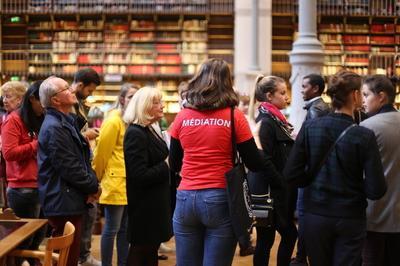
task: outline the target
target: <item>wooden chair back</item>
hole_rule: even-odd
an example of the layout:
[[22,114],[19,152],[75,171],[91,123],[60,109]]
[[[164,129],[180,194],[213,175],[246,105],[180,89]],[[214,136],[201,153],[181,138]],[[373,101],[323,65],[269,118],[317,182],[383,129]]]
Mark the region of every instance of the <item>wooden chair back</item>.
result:
[[52,237],[48,239],[46,247],[44,262],[44,266],[52,266],[52,259],[54,251],[59,251],[58,257],[58,261],[57,266],[65,266],[67,262],[70,247],[72,243],[74,238],[75,228],[71,222],[67,222],[65,225],[63,235],[58,237]]

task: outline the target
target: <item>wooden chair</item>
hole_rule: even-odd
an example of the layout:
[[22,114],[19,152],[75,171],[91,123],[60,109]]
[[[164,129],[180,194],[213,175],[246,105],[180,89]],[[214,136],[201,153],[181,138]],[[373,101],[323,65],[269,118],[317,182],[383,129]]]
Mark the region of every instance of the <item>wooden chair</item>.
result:
[[[29,258],[36,258],[44,261],[43,266],[51,266],[53,261],[57,261],[57,266],[64,266],[66,265],[70,247],[73,241],[75,230],[75,228],[73,224],[68,221],[65,225],[63,235],[58,237],[53,237],[49,238],[47,242],[45,251],[31,250],[15,250],[11,252],[8,256],[22,257]],[[59,253],[54,253],[54,251],[59,251]]]

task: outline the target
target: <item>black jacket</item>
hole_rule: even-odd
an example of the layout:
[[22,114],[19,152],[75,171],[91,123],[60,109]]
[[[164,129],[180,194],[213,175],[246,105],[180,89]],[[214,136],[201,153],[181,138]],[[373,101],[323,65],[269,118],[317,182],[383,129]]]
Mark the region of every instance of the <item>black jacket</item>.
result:
[[170,186],[169,169],[165,160],[168,155],[168,150],[165,142],[151,132],[148,127],[143,127],[132,123],[126,130],[124,141],[124,155],[126,171],[126,180],[128,204],[128,238],[131,244],[158,244],[169,240],[172,235],[171,211],[170,198]]
[[337,144],[327,159],[323,167],[318,172],[318,166],[330,147],[344,130],[354,122],[351,116],[337,113],[332,113],[323,117],[305,122],[300,131],[284,172],[288,182],[300,187],[304,187],[304,211],[319,215],[348,218],[365,218],[366,198],[373,199],[378,199],[384,195],[386,187],[380,156],[374,133],[370,130],[360,126],[350,129],[344,137]]
[[253,172],[249,171],[248,177],[250,190],[251,194],[262,194],[266,193],[270,184],[271,189],[271,193],[274,200],[274,205],[278,217],[277,224],[285,227],[287,220],[290,219],[293,214],[290,210],[294,210],[297,197],[297,189],[291,189],[287,186],[282,173],[288,157],[294,142],[287,131],[283,129],[279,121],[267,113],[260,113],[255,121],[257,122],[261,121],[259,137],[263,150],[261,152],[265,161],[272,161],[273,166],[280,175],[280,183],[274,183],[268,182],[271,178],[263,178],[261,172]]
[[307,110],[306,118],[305,119],[306,121],[312,119],[323,116],[329,113],[331,110],[328,104],[324,102],[322,98],[318,98],[318,99],[309,103],[305,105],[304,109]]

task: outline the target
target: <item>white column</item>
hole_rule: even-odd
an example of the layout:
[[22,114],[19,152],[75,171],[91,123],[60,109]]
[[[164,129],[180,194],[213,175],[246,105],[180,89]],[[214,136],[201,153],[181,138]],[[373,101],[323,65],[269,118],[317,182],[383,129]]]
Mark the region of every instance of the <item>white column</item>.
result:
[[[259,74],[271,74],[272,37],[272,21],[271,12],[272,4],[271,0],[252,0],[252,6],[249,1],[235,0],[235,15],[234,38],[234,68],[235,88],[243,94],[247,94],[253,89],[255,77]],[[253,10],[253,6],[258,6],[257,10]],[[253,66],[258,64],[258,68]],[[255,43],[253,38],[257,39]]]
[[292,98],[290,114],[290,121],[294,126],[296,132],[299,131],[305,117],[306,111],[303,109],[304,103],[301,92],[301,86],[303,77],[309,74],[314,73],[321,74],[324,61],[324,57],[322,45],[317,38],[317,26],[316,22],[317,14],[317,0],[299,0],[299,31],[298,38],[293,45],[293,49],[289,54],[292,67],[292,72],[290,80],[292,87]]
[[258,10],[259,4],[258,6],[259,1],[257,0],[252,0],[252,25],[251,29],[252,35],[251,52],[252,54],[251,59],[252,59],[251,63],[250,70],[257,71],[261,70],[260,69],[259,64],[259,57],[258,53],[259,47],[259,37],[258,39],[259,31],[259,19]]

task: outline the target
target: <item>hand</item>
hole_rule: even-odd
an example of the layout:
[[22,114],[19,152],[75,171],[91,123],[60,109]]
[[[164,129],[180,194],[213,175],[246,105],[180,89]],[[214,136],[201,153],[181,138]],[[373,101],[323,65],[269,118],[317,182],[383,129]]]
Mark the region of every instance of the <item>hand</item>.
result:
[[100,186],[99,185],[98,192],[93,194],[88,195],[88,197],[86,201],[86,203],[95,203],[99,198],[101,194],[102,190]]
[[88,140],[92,140],[96,138],[99,134],[99,129],[97,128],[90,128],[86,130],[83,134]]

